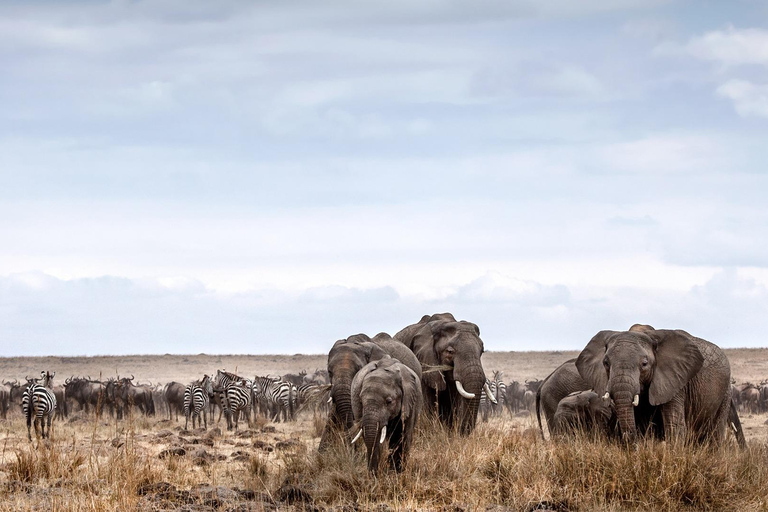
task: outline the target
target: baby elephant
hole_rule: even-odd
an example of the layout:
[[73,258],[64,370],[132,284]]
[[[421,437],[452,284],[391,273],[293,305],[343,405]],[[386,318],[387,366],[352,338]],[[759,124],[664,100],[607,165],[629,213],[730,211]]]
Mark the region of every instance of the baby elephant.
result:
[[555,413],[553,417],[552,434],[558,437],[569,435],[580,431],[607,436],[615,426],[615,420],[610,402],[597,395],[593,390],[573,392],[565,397],[559,402]]
[[367,364],[357,373],[352,382],[351,388],[354,419],[360,423],[361,429],[354,439],[353,444],[362,434],[367,450],[369,471],[377,473],[380,455],[384,441],[388,439],[390,465],[397,471],[401,471],[406,460],[413,438],[415,426],[422,407],[422,392],[420,378],[409,368],[394,358],[387,357]]

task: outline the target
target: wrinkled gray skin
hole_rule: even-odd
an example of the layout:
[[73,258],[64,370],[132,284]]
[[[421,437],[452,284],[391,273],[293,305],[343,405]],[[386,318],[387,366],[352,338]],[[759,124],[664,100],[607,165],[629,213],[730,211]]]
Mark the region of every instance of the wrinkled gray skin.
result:
[[374,474],[378,472],[380,456],[384,446],[382,442],[382,428],[386,426],[386,432],[383,439],[387,441],[390,452],[388,458],[390,466],[397,471],[401,471],[406,461],[412,442],[415,428],[422,406],[422,394],[420,378],[412,369],[395,359],[387,357],[367,364],[357,373],[352,383],[353,413],[362,430],[362,437],[367,449],[368,467]]
[[[464,321],[456,321],[451,313],[424,316],[417,324],[409,325],[395,335],[395,339],[400,341],[413,351],[424,369],[422,376],[422,386],[425,410],[436,412],[443,423],[465,435],[471,433],[475,427],[481,392],[486,380],[481,358],[484,349],[477,325]],[[475,396],[471,399],[461,396],[457,389],[457,381],[461,382],[465,391]],[[449,366],[451,370],[427,371],[430,367]]]
[[[576,366],[582,378],[601,396],[607,392],[613,400],[622,435],[625,439],[633,440],[638,433],[648,433],[666,440],[685,438],[700,442],[708,440],[719,442],[724,438],[731,403],[730,368],[727,358],[721,349],[715,345],[681,330],[656,330],[649,326],[635,325],[628,331],[601,331],[593,337],[577,358]],[[636,395],[639,405],[633,406]]]
[[543,432],[541,418],[541,412],[543,411],[550,436],[553,436],[553,419],[559,403],[563,399],[570,394],[574,392],[590,390],[591,386],[580,375],[575,364],[576,359],[574,358],[563,363],[550,374],[543,382],[539,388],[536,395],[536,411],[539,427],[543,437]]
[[613,414],[610,403],[593,391],[577,391],[564,397],[558,404],[551,423],[548,424],[552,438],[563,437],[581,432],[601,437],[607,437],[610,433]]
[[402,343],[394,339],[388,334],[382,332],[373,337],[371,341],[380,347],[391,357],[406,365],[410,369],[421,379],[422,377],[422,367],[420,362],[412,351]]
[[[352,407],[351,386],[356,373],[370,362],[379,360],[388,355],[398,360],[398,355],[407,361],[403,363],[411,367],[418,361],[412,353],[405,352],[400,344],[388,343],[382,334],[376,344],[366,334],[356,334],[346,339],[338,340],[329,352],[327,368],[331,385],[331,399],[333,405],[325,429],[321,438],[319,450],[326,449],[337,431],[348,431],[352,426],[354,419]],[[420,364],[415,369],[420,374]]]

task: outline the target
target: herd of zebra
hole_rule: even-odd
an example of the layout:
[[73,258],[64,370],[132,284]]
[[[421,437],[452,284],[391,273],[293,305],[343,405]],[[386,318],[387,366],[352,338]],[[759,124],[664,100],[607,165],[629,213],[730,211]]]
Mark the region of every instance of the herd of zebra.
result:
[[250,425],[253,418],[260,414],[268,420],[274,422],[294,420],[296,412],[313,398],[328,390],[328,373],[324,370],[319,370],[311,374],[301,373],[274,377],[266,376],[255,376],[252,380],[223,370],[217,370],[216,376],[212,378],[208,375],[185,386],[177,382],[171,382],[165,385],[162,393],[168,405],[169,417],[174,410],[178,420],[178,413],[182,412],[186,418],[185,429],[189,426],[189,421],[191,417],[193,428],[203,426],[207,428],[209,417],[212,422],[217,406],[219,410],[219,422],[223,413],[226,418],[228,430],[237,429],[241,413]]
[[134,383],[134,377],[114,377],[102,381],[84,377],[70,377],[61,385],[54,385],[55,372],[42,371],[39,378],[26,377],[26,383],[5,380],[0,388],[0,417],[5,419],[14,404],[20,405],[26,421],[30,440],[32,423],[43,439],[49,435],[51,422],[54,418],[67,418],[71,409],[77,406],[87,414],[92,410],[99,416],[106,411],[118,419],[135,409],[147,416],[155,416],[157,408],[166,413],[169,420],[175,415],[178,422],[179,412],[186,417],[185,429],[191,417],[194,426],[207,426],[209,417],[213,420],[217,407],[219,411],[218,422],[225,414],[228,429],[236,429],[241,416],[250,424],[259,414],[273,422],[294,420],[296,412],[312,398],[328,391],[328,372],[324,370],[279,376],[256,376],[252,379],[219,369],[213,378],[207,375],[187,385],[172,381],[164,386]]

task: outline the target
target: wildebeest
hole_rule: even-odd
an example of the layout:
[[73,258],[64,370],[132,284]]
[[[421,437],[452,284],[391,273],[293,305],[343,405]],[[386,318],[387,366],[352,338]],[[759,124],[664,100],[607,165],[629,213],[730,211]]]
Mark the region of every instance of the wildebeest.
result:
[[110,390],[113,394],[117,411],[117,418],[121,419],[125,411],[130,412],[135,405],[142,413],[149,416],[155,414],[155,407],[151,388],[146,385],[137,385],[133,383],[134,377],[133,375],[129,378],[125,377],[116,379]]
[[87,413],[92,406],[98,415],[100,415],[105,404],[109,405],[111,410],[112,406],[112,402],[109,398],[107,392],[107,386],[103,383],[89,378],[75,377],[71,377],[65,380],[64,389],[65,399],[78,403],[79,407]]
[[0,390],[0,415],[3,419],[7,419],[7,412],[10,406],[10,394],[9,390],[2,387]]
[[176,412],[176,421],[178,421],[179,412],[184,413],[184,396],[185,386],[178,382],[172,381],[165,385],[163,392],[164,398],[168,407],[168,419],[171,419],[172,412]]

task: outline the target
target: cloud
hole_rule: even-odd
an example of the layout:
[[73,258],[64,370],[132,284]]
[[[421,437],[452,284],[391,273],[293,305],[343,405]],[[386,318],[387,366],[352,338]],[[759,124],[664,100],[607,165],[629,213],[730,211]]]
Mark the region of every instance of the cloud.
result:
[[768,287],[732,268],[715,273],[701,285],[678,291],[632,287],[606,287],[549,285],[493,271],[442,292],[442,297],[403,294],[391,288],[357,288],[330,286],[294,291],[266,288],[235,294],[221,294],[200,286],[178,286],[179,280],[129,279],[107,276],[97,278],[62,280],[40,273],[0,276],[0,328],[4,334],[1,355],[176,353],[325,353],[334,341],[356,332],[395,332],[426,314],[447,311],[478,324],[488,350],[580,349],[598,329],[625,329],[637,321],[661,328],[681,328],[726,347],[761,346],[768,321]]
[[684,44],[666,42],[657,46],[656,51],[661,54],[685,54],[701,60],[712,61],[727,66],[736,66],[752,64],[763,65],[768,65],[768,31],[754,28],[739,29],[730,26],[723,30],[710,31],[702,35],[693,37]]
[[604,168],[609,172],[623,172],[647,174],[701,173],[722,168],[724,159],[717,142],[705,136],[667,134],[654,136],[632,141],[613,143],[597,150],[606,164]]
[[717,88],[717,94],[733,101],[736,110],[740,116],[745,117],[753,116],[762,117],[768,117],[768,84],[764,84],[758,85],[746,80],[732,79]]

